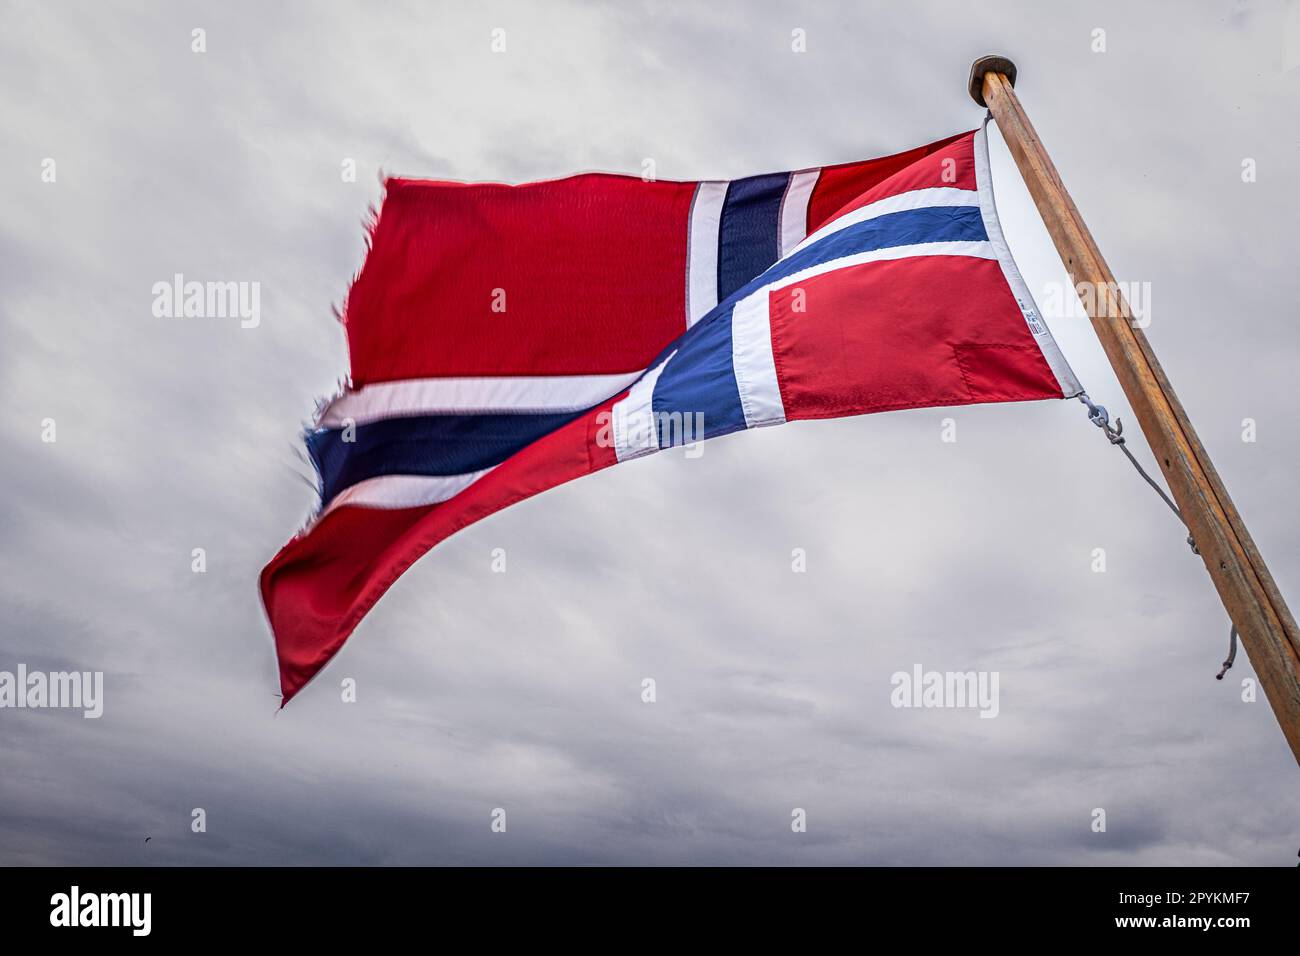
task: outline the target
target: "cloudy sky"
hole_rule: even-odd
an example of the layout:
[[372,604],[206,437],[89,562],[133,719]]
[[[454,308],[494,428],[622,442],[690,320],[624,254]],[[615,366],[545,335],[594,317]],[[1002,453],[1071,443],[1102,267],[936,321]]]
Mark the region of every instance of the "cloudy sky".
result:
[[[887,154],[976,126],[982,115],[964,91],[970,61],[995,50],[1018,61],[1020,95],[1119,279],[1151,283],[1151,339],[1284,591],[1300,601],[1294,377],[1300,358],[1295,222],[1300,221],[1300,18],[1278,3],[850,3],[141,4],[7,2],[0,42],[0,483],[0,668],[103,670],[104,717],[65,710],[0,710],[0,864],[615,863],[656,864],[1293,864],[1297,847],[1298,771],[1265,700],[1243,701],[1244,653],[1223,683],[1212,679],[1226,651],[1227,618],[1175,519],[1071,402],[935,409],[789,426],[715,440],[694,460],[669,452],[588,477],[507,510],[437,547],[391,590],[320,679],[279,714],[274,661],[255,576],[314,505],[296,440],[303,420],[346,371],[343,333],[331,314],[364,253],[362,221],[386,173],[517,182],[591,169],[638,173],[650,157],[664,179],[725,178]],[[998,672],[1001,713],[892,708],[890,676],[915,667]],[[997,135],[993,165],[1005,229],[1031,289],[1040,295],[1065,275]],[[174,276],[261,283],[261,321],[154,318],[151,287]],[[1086,322],[1060,317],[1054,332],[1087,389],[1128,422],[1132,416]],[[492,549],[507,549],[508,573],[491,573]],[[807,573],[791,573],[792,548],[806,550]],[[943,418],[955,418],[958,441],[940,441]],[[791,832],[792,809],[806,810],[807,833]],[[507,832],[491,832],[493,809],[507,810]],[[656,680],[657,702],[641,702],[642,679]],[[792,30],[806,30],[807,52],[791,51]],[[356,680],[357,702],[341,701],[343,679]]]

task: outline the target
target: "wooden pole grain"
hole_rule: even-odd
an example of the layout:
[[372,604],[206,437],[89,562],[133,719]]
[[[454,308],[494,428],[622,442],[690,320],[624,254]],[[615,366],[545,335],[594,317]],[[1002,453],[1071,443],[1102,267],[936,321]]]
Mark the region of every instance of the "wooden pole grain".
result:
[[972,66],[969,90],[976,102],[990,110],[1037,207],[1169,487],[1222,602],[1238,633],[1294,756],[1300,763],[1300,630],[1141,328],[1135,326],[1130,308],[1015,93],[1016,67],[1007,57],[986,56]]

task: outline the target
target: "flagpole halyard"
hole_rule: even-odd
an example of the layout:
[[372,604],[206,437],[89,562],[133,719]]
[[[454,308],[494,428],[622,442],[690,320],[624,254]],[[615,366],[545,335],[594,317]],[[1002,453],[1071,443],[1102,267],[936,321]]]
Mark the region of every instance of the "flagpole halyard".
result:
[[1063,262],[1193,538],[1223,604],[1238,631],[1269,702],[1296,759],[1300,763],[1300,630],[1142,330],[1133,324],[1131,310],[1014,91],[1017,67],[1004,56],[985,56],[972,65],[969,88],[972,98],[992,113]]

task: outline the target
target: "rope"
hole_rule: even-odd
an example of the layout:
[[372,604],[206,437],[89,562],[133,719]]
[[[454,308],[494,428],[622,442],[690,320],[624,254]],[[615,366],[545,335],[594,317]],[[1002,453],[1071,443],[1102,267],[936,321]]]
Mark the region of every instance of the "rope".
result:
[[[1078,397],[1087,406],[1089,420],[1102,430],[1110,444],[1118,446],[1144,480],[1160,497],[1185,527],[1186,525],[1180,510],[1169,496],[1145,470],[1128,448],[1123,433],[1122,419],[1117,418],[1112,428],[1108,413],[1104,406],[1093,403],[1086,392],[1081,392]],[[1199,555],[1199,551],[1190,532],[1186,540],[1193,553]]]
[[[1085,392],[1081,392],[1078,397],[1087,408],[1089,420],[1102,430],[1110,444],[1118,446],[1142,478],[1160,497],[1186,528],[1186,523],[1179,508],[1170,497],[1140,464],[1127,446],[1123,433],[1122,421],[1117,417],[1114,426],[1111,425],[1109,415],[1105,407],[1094,403]],[[1215,679],[1222,680],[1228,669],[1232,667],[1237,652],[1238,634],[1235,623],[1231,625],[1229,653]],[[1193,536],[1189,531],[1186,540],[1193,554],[1200,554]]]
[[1232,667],[1237,652],[1238,634],[1235,624],[1232,624],[1230,631],[1230,648],[1229,653],[1222,666],[1221,670],[1216,676],[1216,680],[1222,680],[1228,669]]

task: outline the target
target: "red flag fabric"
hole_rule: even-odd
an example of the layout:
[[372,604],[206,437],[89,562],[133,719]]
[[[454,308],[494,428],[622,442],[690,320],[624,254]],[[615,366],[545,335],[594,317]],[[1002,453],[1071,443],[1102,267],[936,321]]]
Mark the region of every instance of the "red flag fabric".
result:
[[1011,258],[996,217],[983,129],[891,156],[862,162],[723,182],[648,182],[633,177],[591,174],[517,186],[389,179],[368,255],[343,310],[352,364],[349,388],[323,406],[306,443],[320,476],[321,510],[263,569],[260,590],[276,643],[283,699],[286,703],[333,657],[369,609],[410,565],[448,535],[515,502],[582,475],[659,450],[753,427],[906,408],[1071,397],[1080,391]]

